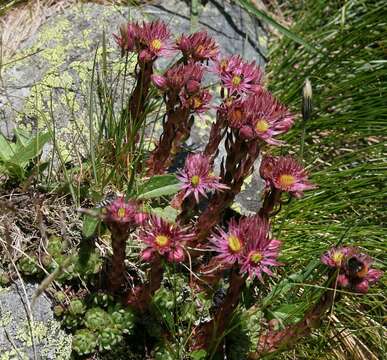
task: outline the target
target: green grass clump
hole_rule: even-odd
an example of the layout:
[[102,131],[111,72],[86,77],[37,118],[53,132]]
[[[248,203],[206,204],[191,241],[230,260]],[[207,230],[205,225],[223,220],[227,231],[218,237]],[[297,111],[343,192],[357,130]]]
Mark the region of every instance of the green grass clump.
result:
[[[379,268],[385,269],[385,246],[381,240],[385,237],[383,199],[386,189],[384,179],[386,175],[385,158],[383,154],[385,125],[387,114],[387,84],[387,64],[385,60],[385,33],[387,10],[384,1],[367,1],[351,0],[346,2],[318,1],[309,1],[292,3],[289,14],[295,17],[295,24],[292,30],[318,49],[318,53],[311,52],[286,38],[272,46],[269,67],[271,89],[286,103],[298,112],[301,107],[301,91],[306,77],[311,80],[313,87],[314,116],[304,124],[300,122],[284,137],[295,154],[299,152],[299,140],[305,124],[306,132],[305,164],[310,164],[311,179],[318,185],[319,189],[292,203],[278,216],[277,229],[285,243],[284,259],[291,268],[317,257],[324,249],[340,242],[364,248],[376,259]],[[355,300],[356,304],[351,302],[336,308],[334,314],[340,321],[336,325],[331,320],[320,332],[321,336],[297,346],[297,357],[313,357],[334,340],[339,343],[340,352],[353,356],[354,350],[349,348],[338,334],[338,328],[349,329],[354,345],[366,358],[370,358],[368,351],[378,358],[385,353],[385,346],[382,341],[383,319],[386,297],[379,291]],[[327,354],[327,358],[337,358],[335,354]]]

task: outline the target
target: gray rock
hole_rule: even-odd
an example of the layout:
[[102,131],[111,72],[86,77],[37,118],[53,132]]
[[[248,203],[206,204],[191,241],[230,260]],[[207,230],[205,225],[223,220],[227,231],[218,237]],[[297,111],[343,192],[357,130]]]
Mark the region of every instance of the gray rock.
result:
[[[176,35],[190,31],[190,9],[186,2],[175,0],[166,0],[154,5],[146,5],[139,7],[117,7],[92,4],[79,4],[49,18],[34,35],[24,42],[16,58],[23,59],[4,66],[2,70],[2,82],[0,86],[0,131],[11,137],[13,128],[20,125],[35,132],[39,129],[55,128],[57,145],[66,158],[68,153],[76,158],[80,155],[74,149],[84,154],[88,137],[88,113],[87,108],[94,55],[102,36],[104,29],[106,34],[108,59],[112,69],[120,68],[119,51],[111,34],[117,32],[120,24],[130,18],[136,20],[160,18],[167,22]],[[263,66],[265,62],[265,51],[267,35],[258,20],[253,18],[236,5],[232,5],[228,1],[210,0],[201,10],[199,19],[198,30],[204,29],[217,40],[225,54],[240,54],[250,61],[254,60]],[[190,141],[200,149],[208,138],[209,130],[214,114],[210,114],[195,123]],[[45,153],[51,155],[46,148]],[[156,131],[161,129],[159,124]]]
[[30,284],[25,284],[26,297],[20,282],[17,283],[8,288],[0,288],[0,360],[27,359],[34,359],[34,351],[33,342],[35,345],[37,359],[58,360],[70,359],[71,349],[71,335],[66,334],[60,327],[60,323],[54,319],[53,313],[51,309],[52,305],[49,299],[43,294],[37,299],[31,312],[32,316],[32,323],[29,319],[28,302],[30,303],[37,286]]

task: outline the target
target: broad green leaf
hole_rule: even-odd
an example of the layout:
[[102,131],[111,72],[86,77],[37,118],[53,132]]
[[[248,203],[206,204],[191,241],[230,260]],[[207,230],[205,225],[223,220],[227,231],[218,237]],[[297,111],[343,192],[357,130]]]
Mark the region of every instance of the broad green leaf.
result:
[[19,128],[18,128],[14,130],[16,138],[16,143],[18,148],[25,148],[32,139],[32,135],[31,132],[25,129]]
[[263,11],[258,9],[250,0],[238,0],[237,2],[243,7],[244,7],[246,11],[268,23],[281,33],[296,42],[304,46],[307,50],[314,52],[318,52],[315,48],[309,44],[299,36],[282,25],[276,21],[271,17]]
[[196,350],[190,353],[190,358],[193,360],[202,360],[206,359],[207,355],[207,352],[203,349],[199,350]]
[[39,155],[42,150],[44,145],[50,140],[50,133],[42,133],[44,134],[39,134],[31,140],[28,144],[23,150],[16,153],[14,155],[9,161],[20,166],[24,166],[28,164],[32,159]]
[[84,215],[83,222],[82,233],[83,237],[88,238],[92,237],[95,233],[100,222],[100,219],[88,215]]
[[14,148],[15,144],[12,143],[7,140],[4,135],[0,133],[0,161],[4,161],[3,162],[7,161],[13,156],[14,152]]
[[303,305],[304,304],[283,304],[273,312],[269,312],[270,316],[269,317],[288,323],[288,322],[292,322],[292,323],[300,321],[303,317],[305,309]]
[[160,175],[152,177],[152,178],[140,187],[138,198],[141,199],[148,199],[157,197],[170,195],[174,194],[180,190],[181,186],[179,182],[175,176],[171,174],[165,175]]
[[175,222],[176,220],[177,214],[178,216],[179,211],[170,206],[168,206],[164,208],[157,207],[159,208],[153,208],[152,207],[151,212],[160,217],[170,222]]

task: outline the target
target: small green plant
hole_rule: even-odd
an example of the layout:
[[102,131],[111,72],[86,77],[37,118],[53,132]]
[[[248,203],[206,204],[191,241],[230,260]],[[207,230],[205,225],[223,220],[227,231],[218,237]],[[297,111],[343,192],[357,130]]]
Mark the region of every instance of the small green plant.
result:
[[36,275],[41,272],[41,270],[38,265],[37,260],[34,256],[22,256],[17,263],[19,270],[25,275]]
[[88,329],[79,329],[81,330],[77,330],[73,338],[73,350],[79,354],[80,355],[85,355],[94,352],[98,342],[98,338],[97,335]]
[[16,143],[12,142],[6,139],[4,135],[0,133],[0,174],[4,174],[13,180],[22,181],[34,174],[37,175],[43,171],[48,166],[48,162],[39,163],[38,158],[42,151],[44,146],[50,139],[50,133],[39,133],[33,135],[26,131],[21,129],[15,129]]

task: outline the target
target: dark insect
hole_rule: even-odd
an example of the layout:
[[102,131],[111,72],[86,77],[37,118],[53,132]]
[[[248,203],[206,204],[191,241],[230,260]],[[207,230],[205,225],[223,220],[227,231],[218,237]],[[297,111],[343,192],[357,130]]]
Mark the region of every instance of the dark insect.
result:
[[366,275],[368,271],[368,267],[365,265],[366,264],[355,257],[351,257],[347,262],[348,272],[349,270],[349,275],[354,277],[358,277],[363,278],[361,277],[367,276]]
[[95,208],[99,208],[98,209],[106,207],[109,205],[115,200],[117,196],[115,192],[109,192],[102,200],[95,205]]

